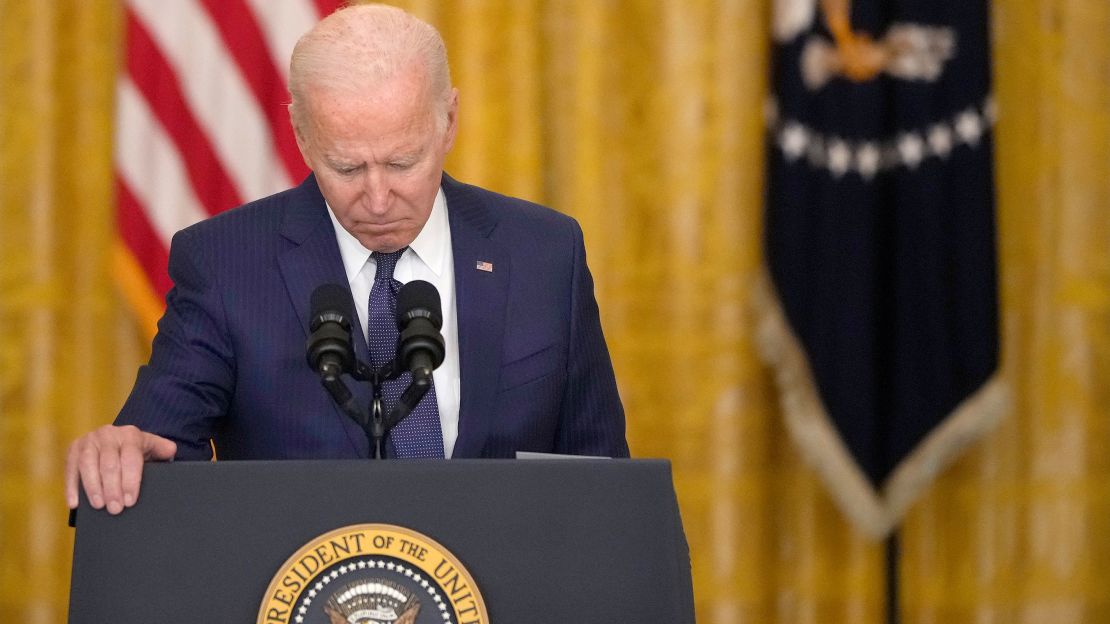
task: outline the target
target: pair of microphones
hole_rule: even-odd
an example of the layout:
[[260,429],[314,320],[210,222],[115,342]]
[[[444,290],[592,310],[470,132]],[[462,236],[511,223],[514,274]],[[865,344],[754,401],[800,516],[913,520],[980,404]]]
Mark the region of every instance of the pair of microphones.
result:
[[[401,286],[396,296],[396,321],[399,333],[395,359],[375,371],[383,379],[392,379],[406,371],[412,373],[414,380],[428,380],[435,368],[442,364],[445,353],[444,341],[441,333],[442,317],[439,293],[433,285],[426,281],[415,280]],[[334,284],[324,284],[315,289],[310,300],[310,334],[306,346],[306,353],[309,365],[325,380],[333,380],[345,373],[358,377],[365,366],[355,356],[351,336],[350,296],[347,288]]]
[[[444,340],[440,332],[442,318],[439,294],[433,285],[425,281],[415,280],[402,286],[396,296],[396,321],[399,335],[394,359],[375,368],[359,361],[354,352],[351,330],[351,301],[348,289],[335,284],[325,284],[315,289],[310,298],[310,333],[306,345],[306,356],[310,367],[319,374],[322,384],[340,409],[362,428],[369,440],[372,458],[383,459],[386,451],[383,440],[392,428],[411,413],[433,385],[432,373],[443,361],[445,354]],[[411,373],[411,381],[387,414],[383,401],[383,383],[400,377],[406,372]],[[356,380],[371,383],[373,398],[368,408],[360,405],[342,378],[345,374]]]

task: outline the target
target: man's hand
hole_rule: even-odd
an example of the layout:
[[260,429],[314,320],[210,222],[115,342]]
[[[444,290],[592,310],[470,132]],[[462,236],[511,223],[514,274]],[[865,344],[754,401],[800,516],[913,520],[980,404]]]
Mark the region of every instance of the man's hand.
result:
[[77,508],[79,483],[84,485],[86,494],[92,507],[98,509],[106,507],[110,514],[118,514],[126,507],[133,506],[138,497],[144,461],[163,461],[172,459],[176,452],[176,443],[156,435],[144,432],[133,426],[118,426],[106,425],[75,440],[69,448],[65,469],[65,494],[69,509]]

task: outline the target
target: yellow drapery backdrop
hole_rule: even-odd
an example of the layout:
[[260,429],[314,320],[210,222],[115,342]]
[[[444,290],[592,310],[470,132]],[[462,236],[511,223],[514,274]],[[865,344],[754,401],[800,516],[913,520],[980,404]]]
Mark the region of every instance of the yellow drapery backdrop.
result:
[[[448,168],[458,178],[552,205],[582,221],[604,323],[628,417],[633,454],[671,458],[693,560],[699,622],[884,622],[886,591],[883,553],[845,523],[791,444],[780,419],[768,373],[754,353],[750,292],[761,263],[762,105],[766,91],[769,0],[415,0],[399,3],[437,24],[444,33],[462,99],[461,134]],[[1110,4],[1085,0],[999,0],[993,4],[1004,372],[1015,390],[1016,412],[943,475],[912,510],[903,526],[899,600],[903,622],[1110,622],[1110,269],[1110,17]],[[112,97],[121,36],[120,6],[109,0],[0,0],[0,622],[64,622],[72,541],[61,496],[61,468],[68,440],[114,417],[148,348],[108,275],[114,227],[111,179]]]

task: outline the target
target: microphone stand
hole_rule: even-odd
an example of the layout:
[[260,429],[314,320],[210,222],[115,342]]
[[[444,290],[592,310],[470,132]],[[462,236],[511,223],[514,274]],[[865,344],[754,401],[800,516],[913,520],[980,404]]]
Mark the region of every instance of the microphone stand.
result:
[[342,411],[362,428],[370,444],[371,456],[376,459],[385,459],[383,438],[402,420],[408,416],[432,386],[431,369],[419,366],[413,373],[413,380],[400,396],[397,405],[385,416],[382,398],[382,383],[398,378],[407,371],[393,363],[374,369],[357,359],[351,375],[355,380],[370,382],[373,394],[369,410],[361,410],[348,387],[340,377],[341,371],[325,366],[321,373],[322,383]]

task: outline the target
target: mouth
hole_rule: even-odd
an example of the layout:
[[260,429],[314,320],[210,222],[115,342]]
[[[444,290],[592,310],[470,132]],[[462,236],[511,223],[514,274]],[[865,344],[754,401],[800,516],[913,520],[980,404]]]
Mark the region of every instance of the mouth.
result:
[[402,226],[402,222],[398,221],[392,221],[390,222],[377,223],[371,222],[355,222],[353,230],[360,232],[364,232],[369,234],[384,233],[396,230]]
[[[404,221],[394,221],[385,223],[358,222],[353,229],[349,230],[360,242],[366,248],[378,251],[393,251],[411,242],[411,238],[408,234]],[[383,245],[391,248],[386,250]]]

